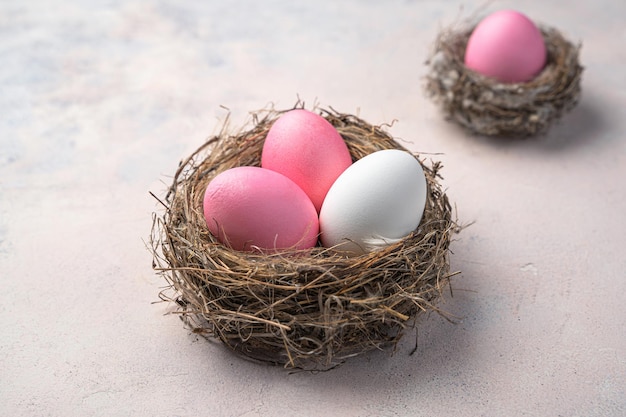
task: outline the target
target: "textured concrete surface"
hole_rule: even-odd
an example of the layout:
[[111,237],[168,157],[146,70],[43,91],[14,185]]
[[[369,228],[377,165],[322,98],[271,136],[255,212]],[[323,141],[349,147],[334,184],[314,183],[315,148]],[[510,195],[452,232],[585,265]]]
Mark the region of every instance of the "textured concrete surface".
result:
[[[73,1],[4,1],[0,8],[0,416],[621,416],[626,415],[626,256],[626,187],[626,95],[625,2],[608,0],[590,2],[532,1],[312,1]],[[453,242],[452,268],[462,272],[442,307],[461,318],[456,326],[434,315],[420,323],[417,353],[409,357],[416,335],[408,333],[395,354],[374,351],[326,374],[293,373],[248,362],[187,332],[156,295],[165,283],[151,271],[151,256],[145,247],[153,211],[160,208],[147,192],[162,193],[180,160],[220,127],[229,107],[234,127],[245,122],[247,113],[273,103],[280,108],[291,107],[298,98],[360,115],[372,123],[395,122],[389,132],[444,163],[443,181],[462,221],[476,221]],[[583,42],[581,59],[585,67],[582,102],[548,136],[525,141],[505,141],[471,137],[445,121],[422,92],[423,63],[439,28],[484,7],[490,10],[514,6],[534,19],[560,28],[571,40]]]

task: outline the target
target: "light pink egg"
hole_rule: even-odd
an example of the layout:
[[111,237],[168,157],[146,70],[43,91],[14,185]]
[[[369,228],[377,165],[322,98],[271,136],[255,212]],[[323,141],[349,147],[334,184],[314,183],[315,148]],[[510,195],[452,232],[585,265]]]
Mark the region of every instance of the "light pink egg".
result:
[[244,166],[230,169],[219,174],[209,183],[205,192],[203,204],[204,214],[209,230],[221,242],[236,250],[249,251],[258,248],[269,251],[291,248],[304,249],[315,246],[318,238],[319,224],[316,210],[304,191],[288,178],[277,172],[257,167]]
[[494,78],[503,83],[513,83],[529,81],[539,74],[546,64],[547,55],[545,43],[541,33],[537,26],[526,16],[516,11],[510,10],[502,10],[490,14],[477,25],[469,38],[465,53],[465,66],[483,75]]
[[261,167],[281,173],[289,178],[301,187],[311,200],[318,212],[330,187],[338,177],[352,162],[346,143],[334,127],[320,115],[304,109],[296,109],[285,113],[274,122],[267,135],[262,151]]

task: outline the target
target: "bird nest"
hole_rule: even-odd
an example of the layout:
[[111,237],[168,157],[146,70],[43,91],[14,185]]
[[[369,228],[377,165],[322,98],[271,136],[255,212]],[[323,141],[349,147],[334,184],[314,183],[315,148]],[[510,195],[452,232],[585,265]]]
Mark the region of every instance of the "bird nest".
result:
[[545,133],[551,125],[577,104],[581,91],[580,83],[583,69],[579,62],[580,45],[575,45],[570,42],[556,29],[544,26],[539,27],[545,42],[547,51],[547,62],[543,71],[530,81],[523,83],[503,83],[470,70],[464,64],[465,49],[469,38],[476,24],[466,23],[457,28],[448,28],[441,31],[436,39],[434,51],[426,63],[429,67],[429,72],[426,77],[426,93],[440,105],[447,119],[452,120],[473,133],[491,136],[503,136],[524,137]]
[[[429,167],[421,161],[427,181],[427,202],[420,225],[406,238],[379,251],[355,257],[346,257],[320,246],[304,251],[286,250],[273,254],[236,251],[222,244],[209,231],[202,213],[203,195],[210,180],[224,170],[239,166],[260,166],[261,151],[267,131],[282,111],[266,110],[252,114],[252,127],[235,134],[221,133],[211,138],[180,164],[165,198],[154,197],[165,207],[162,213],[154,213],[151,240],[153,268],[167,280],[168,285],[159,296],[175,306],[174,310],[194,333],[221,340],[225,345],[246,357],[287,367],[314,370],[330,369],[348,358],[375,349],[388,349],[396,345],[406,329],[414,326],[416,317],[432,311],[445,315],[436,304],[450,283],[449,248],[451,237],[458,229],[447,197],[438,182],[441,164],[433,161]],[[334,126],[345,140],[354,161],[378,150],[404,148],[379,126],[374,126],[353,115],[341,114],[333,110],[320,110],[320,114]]]

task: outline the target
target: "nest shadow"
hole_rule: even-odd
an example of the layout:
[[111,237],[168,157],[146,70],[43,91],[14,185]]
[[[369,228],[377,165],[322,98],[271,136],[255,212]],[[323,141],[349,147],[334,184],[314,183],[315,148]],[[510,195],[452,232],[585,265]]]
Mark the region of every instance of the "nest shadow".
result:
[[539,144],[544,150],[555,151],[559,151],[569,148],[582,146],[591,142],[596,142],[597,138],[601,136],[603,132],[610,128],[607,120],[596,102],[588,94],[584,94],[581,99],[577,107],[571,111],[571,113],[554,125]]
[[533,148],[543,152],[560,152],[586,146],[592,143],[597,145],[604,132],[611,129],[610,122],[601,111],[600,104],[587,94],[583,94],[580,99],[579,104],[568,114],[561,119],[555,122],[549,130],[531,137],[525,137],[523,141],[516,137],[486,135],[468,131],[457,124],[451,124],[446,128],[454,131],[453,137],[469,139],[489,146],[506,148],[511,147],[516,148],[520,147]]

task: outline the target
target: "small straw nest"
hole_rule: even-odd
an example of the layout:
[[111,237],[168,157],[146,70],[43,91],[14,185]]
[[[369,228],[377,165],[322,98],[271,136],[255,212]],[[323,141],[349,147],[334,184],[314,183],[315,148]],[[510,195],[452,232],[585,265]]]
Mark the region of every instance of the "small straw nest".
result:
[[507,84],[479,74],[465,67],[464,58],[467,42],[476,25],[467,22],[458,28],[452,27],[442,30],[436,39],[434,51],[426,63],[429,67],[425,88],[428,95],[441,106],[447,119],[454,121],[472,133],[493,136],[527,137],[547,132],[552,123],[558,120],[567,112],[576,106],[581,92],[580,82],[583,69],[579,62],[580,45],[574,46],[556,29],[541,25],[539,27],[547,47],[547,63],[542,72],[529,82]]
[[[252,113],[253,128],[234,135],[226,133],[226,122],[220,134],[211,138],[179,165],[171,186],[163,200],[154,196],[165,208],[163,215],[154,213],[150,248],[154,256],[153,267],[169,284],[160,294],[161,299],[175,303],[175,311],[193,332],[208,337],[216,337],[233,350],[251,359],[307,370],[325,370],[341,364],[345,359],[373,349],[384,349],[395,346],[408,326],[413,325],[418,314],[434,311],[448,318],[435,304],[450,283],[449,250],[451,235],[459,230],[451,215],[451,206],[438,181],[441,164],[435,161],[429,168],[421,161],[427,179],[428,193],[424,215],[418,228],[403,240],[380,251],[351,258],[341,256],[331,250],[320,247],[300,252],[288,251],[272,254],[236,251],[220,243],[207,230],[202,207],[204,190],[213,177],[224,170],[238,166],[259,166],[264,138],[272,123],[283,112],[271,110]],[[390,149],[405,149],[380,127],[371,125],[353,115],[341,114],[333,110],[319,111],[337,129],[346,142],[354,161],[377,150]]]

